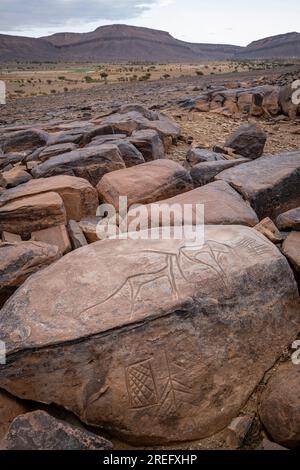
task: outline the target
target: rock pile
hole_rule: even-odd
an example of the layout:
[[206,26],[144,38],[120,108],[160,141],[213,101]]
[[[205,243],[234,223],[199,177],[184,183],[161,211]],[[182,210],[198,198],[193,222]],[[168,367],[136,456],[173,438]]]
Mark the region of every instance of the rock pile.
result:
[[[160,444],[208,437],[227,428],[227,446],[237,448],[242,444],[253,423],[253,417],[241,414],[244,405],[263,378],[297,337],[300,329],[299,275],[300,151],[268,156],[263,154],[266,136],[257,126],[244,126],[236,131],[222,147],[210,151],[191,147],[184,166],[167,158],[167,153],[180,135],[180,128],[171,118],[138,105],[128,105],[107,116],[84,122],[61,123],[46,129],[8,128],[0,135],[0,180],[2,187],[0,194],[0,329],[6,355],[0,362],[0,415],[2,445],[3,449],[111,448],[111,444],[98,436],[63,422],[40,410],[32,412],[21,400],[62,407],[73,412],[86,425],[97,427],[137,445]],[[261,398],[258,414],[269,437],[285,447],[299,447],[299,366],[291,363],[273,376]],[[148,238],[109,239],[110,216],[97,211],[99,203],[111,204],[118,212],[120,195],[128,198],[128,221],[133,220],[139,207],[129,206],[145,204],[139,227]],[[187,225],[199,224],[198,207],[203,205],[204,241],[192,246],[187,235],[166,240],[160,238],[164,228],[182,225],[186,204],[191,208]],[[264,106],[275,98],[270,89],[263,97]],[[238,104],[247,103],[248,97],[239,95]],[[173,217],[168,222],[164,217],[166,207]],[[117,215],[118,230],[122,231],[122,217]],[[99,236],[99,222],[108,230]],[[154,206],[158,217],[155,224],[151,216]],[[7,403],[10,413],[2,413]]]

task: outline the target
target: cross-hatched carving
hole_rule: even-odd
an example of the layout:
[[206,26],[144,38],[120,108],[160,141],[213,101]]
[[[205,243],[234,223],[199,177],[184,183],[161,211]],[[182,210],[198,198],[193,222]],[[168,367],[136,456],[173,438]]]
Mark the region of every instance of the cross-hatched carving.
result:
[[151,365],[151,361],[147,360],[127,367],[126,372],[126,378],[128,393],[130,400],[132,408],[141,408],[151,406],[157,404],[157,398],[156,387],[152,370]]

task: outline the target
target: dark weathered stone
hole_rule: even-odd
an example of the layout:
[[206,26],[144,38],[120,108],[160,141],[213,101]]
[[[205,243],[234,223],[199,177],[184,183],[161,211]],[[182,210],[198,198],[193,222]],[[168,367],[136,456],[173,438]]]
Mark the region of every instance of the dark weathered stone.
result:
[[202,186],[211,182],[214,180],[215,176],[226,169],[239,165],[248,161],[249,159],[241,158],[234,160],[224,160],[210,161],[199,163],[192,167],[190,173],[195,187]]
[[141,130],[133,132],[130,141],[142,154],[146,162],[164,158],[165,154],[164,153],[164,147],[162,142],[158,134],[155,130],[147,129],[149,130]]
[[7,450],[102,450],[111,450],[113,447],[111,443],[105,439],[82,428],[79,428],[51,416],[46,412],[38,410],[33,412],[24,414],[14,419],[2,443],[2,449]]
[[258,215],[260,219],[268,217],[274,220],[279,214],[290,209],[300,206],[300,151],[293,151],[284,154],[265,156],[258,159],[224,171],[216,176],[216,179],[226,181],[233,187],[242,194],[243,197],[248,200]]
[[276,220],[276,224],[280,230],[300,230],[300,207],[296,207],[298,208],[292,209],[279,215]]
[[243,125],[238,128],[225,142],[225,146],[234,149],[238,154],[250,159],[255,159],[262,156],[265,144],[267,139],[267,135],[259,126],[255,124],[249,125]]

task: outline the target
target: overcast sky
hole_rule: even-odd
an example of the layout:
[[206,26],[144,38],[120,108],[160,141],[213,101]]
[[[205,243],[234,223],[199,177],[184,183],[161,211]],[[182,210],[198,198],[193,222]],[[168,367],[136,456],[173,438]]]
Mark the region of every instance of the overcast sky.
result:
[[206,42],[245,45],[254,40],[273,35],[299,30],[300,16],[300,0],[252,0],[247,3],[240,0],[92,0],[0,0],[0,32],[3,33],[37,37],[63,31],[85,32],[93,30],[99,26],[114,23],[122,23],[164,30],[169,32],[178,39],[194,42]]

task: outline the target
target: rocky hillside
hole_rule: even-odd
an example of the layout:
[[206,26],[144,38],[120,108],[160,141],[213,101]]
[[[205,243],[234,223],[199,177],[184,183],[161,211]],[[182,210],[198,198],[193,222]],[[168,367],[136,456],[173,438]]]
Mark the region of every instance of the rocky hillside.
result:
[[245,48],[232,45],[204,44],[197,44],[181,41],[176,39],[166,32],[146,28],[123,25],[109,25],[97,28],[95,31],[87,33],[60,33],[37,39],[14,36],[0,35],[0,61],[27,60],[90,60],[113,61],[165,61],[172,62],[206,60],[217,60],[239,58],[249,58],[300,57],[300,33],[291,33],[273,37],[254,42]]

